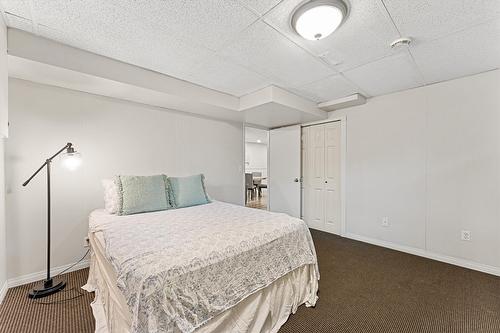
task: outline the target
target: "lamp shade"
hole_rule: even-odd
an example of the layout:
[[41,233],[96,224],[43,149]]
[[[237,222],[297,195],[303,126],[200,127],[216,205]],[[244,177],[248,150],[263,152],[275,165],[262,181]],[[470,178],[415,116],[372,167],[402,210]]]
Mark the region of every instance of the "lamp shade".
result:
[[81,155],[80,153],[76,151],[71,147],[72,148],[68,148],[66,152],[62,154],[61,158],[61,162],[64,167],[70,170],[75,170],[80,166],[82,162]]

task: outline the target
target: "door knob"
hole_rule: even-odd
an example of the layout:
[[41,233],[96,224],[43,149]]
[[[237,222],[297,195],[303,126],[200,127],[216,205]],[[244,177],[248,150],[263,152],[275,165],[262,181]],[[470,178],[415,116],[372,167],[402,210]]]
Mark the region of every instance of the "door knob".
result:
[[325,181],[325,183],[328,183],[328,181]]
[[299,180],[300,179],[296,178],[295,177],[294,182],[299,182]]

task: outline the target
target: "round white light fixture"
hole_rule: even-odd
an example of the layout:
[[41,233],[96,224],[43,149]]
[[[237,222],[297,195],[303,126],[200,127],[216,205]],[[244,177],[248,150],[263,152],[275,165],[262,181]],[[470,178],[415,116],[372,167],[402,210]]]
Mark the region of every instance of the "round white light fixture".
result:
[[297,7],[292,14],[291,23],[292,27],[299,35],[308,40],[319,40],[325,38],[339,28],[339,27],[345,20],[348,13],[348,9],[345,3],[340,0],[314,0],[305,3]]

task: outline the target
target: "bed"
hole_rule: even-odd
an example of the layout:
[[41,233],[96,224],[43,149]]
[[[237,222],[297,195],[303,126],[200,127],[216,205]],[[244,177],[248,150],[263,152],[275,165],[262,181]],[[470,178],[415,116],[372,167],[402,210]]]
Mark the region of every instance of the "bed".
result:
[[89,216],[89,238],[92,250],[88,284],[83,288],[96,293],[92,307],[96,323],[96,333],[189,332],[277,332],[291,314],[301,305],[314,306],[317,300],[319,274],[313,241],[306,225],[302,220],[284,214],[268,212],[215,201],[208,204],[185,208],[124,216],[111,215],[102,210],[94,210]]

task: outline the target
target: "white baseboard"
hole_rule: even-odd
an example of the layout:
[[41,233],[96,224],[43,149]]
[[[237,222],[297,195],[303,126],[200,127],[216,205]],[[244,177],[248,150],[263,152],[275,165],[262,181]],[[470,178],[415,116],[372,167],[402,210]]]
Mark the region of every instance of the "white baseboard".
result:
[[[10,288],[42,280],[46,277],[46,270],[24,275],[17,277],[8,279],[7,284],[9,289]],[[66,273],[89,267],[89,260],[85,259],[71,268],[66,271]],[[63,266],[55,267],[51,268],[51,275],[53,276],[68,268],[74,264],[68,264]]]
[[431,252],[426,250],[402,245],[390,242],[367,237],[351,233],[347,233],[342,236],[344,237],[363,242],[399,251],[435,260],[458,266],[482,272],[498,276],[500,276],[500,267],[487,265],[463,259]]
[[3,285],[0,290],[0,304],[2,303],[4,299],[8,289],[8,281],[5,281]]

